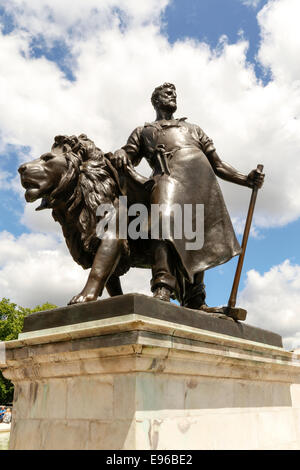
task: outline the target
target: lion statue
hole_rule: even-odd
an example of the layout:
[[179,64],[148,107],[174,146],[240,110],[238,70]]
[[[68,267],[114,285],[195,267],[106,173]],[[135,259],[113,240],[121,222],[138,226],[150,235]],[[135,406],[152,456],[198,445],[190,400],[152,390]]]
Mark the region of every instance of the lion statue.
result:
[[41,205],[35,210],[51,209],[54,220],[60,223],[69,251],[74,260],[85,269],[91,268],[86,285],[81,292],[70,300],[69,304],[98,300],[105,286],[110,296],[123,295],[119,277],[127,272],[131,266],[151,268],[150,250],[143,241],[132,242],[125,239],[120,239],[108,229],[100,239],[97,233],[97,208],[102,204],[112,204],[118,212],[118,200],[121,194],[126,194],[133,201],[143,199],[143,185],[147,180],[130,168],[126,176],[120,177],[108,158],[112,154],[105,154],[84,134],[77,136],[56,135],[51,151],[42,155],[37,159],[26,163],[20,166],[19,171],[22,185],[25,189],[25,198],[27,202],[33,202],[41,198]]

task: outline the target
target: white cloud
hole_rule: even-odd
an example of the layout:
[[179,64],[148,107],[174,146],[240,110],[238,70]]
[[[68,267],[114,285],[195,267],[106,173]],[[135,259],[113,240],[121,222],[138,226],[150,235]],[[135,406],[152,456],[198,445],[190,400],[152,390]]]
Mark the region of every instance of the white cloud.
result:
[[290,349],[300,348],[300,266],[291,264],[290,260],[285,260],[282,264],[272,267],[269,271],[262,274],[254,270],[248,271],[247,276],[246,285],[239,297],[239,304],[246,308],[248,312],[247,321],[249,324],[269,330],[279,334],[283,337],[285,348]]
[[[109,29],[105,27],[99,32],[91,26],[92,35],[83,41],[74,35],[72,49],[77,58],[74,66],[75,82],[68,82],[56,64],[42,57],[37,59],[29,56],[31,33],[16,30],[9,35],[0,36],[0,60],[8,65],[0,70],[1,106],[0,125],[2,129],[2,142],[31,146],[31,156],[35,157],[49,149],[56,133],[87,133],[105,151],[114,150],[123,144],[134,127],[155,117],[149,99],[154,86],[165,81],[173,81],[178,87],[179,115],[187,115],[191,121],[199,124],[214,138],[220,157],[247,173],[259,163],[265,163],[266,183],[258,198],[255,223],[258,227],[283,225],[300,217],[300,190],[294,174],[300,172],[298,154],[300,143],[300,92],[295,71],[285,82],[285,75],[281,75],[265,86],[257,80],[253,67],[246,61],[247,41],[241,41],[230,46],[223,41],[215,52],[206,45],[192,40],[179,41],[172,46],[162,34],[157,23],[142,24],[140,19],[123,32],[117,22],[112,21]],[[263,64],[285,69],[286,55],[280,46],[284,41],[286,20],[295,16],[294,0],[280,0],[270,3],[267,10],[263,9],[259,19],[264,32],[259,57]],[[30,8],[36,16],[40,7],[45,11],[47,5],[53,9],[53,18],[61,18],[62,23],[69,21],[75,24],[85,6],[86,14],[95,3],[76,2],[69,17],[67,13],[68,6],[63,2],[50,3],[46,1],[30,3]],[[250,193],[247,189],[221,182],[231,214],[237,218],[243,217],[247,210]],[[145,19],[150,11],[160,13],[167,2],[152,2],[136,16]],[[275,29],[271,19],[279,4],[285,7],[285,15],[281,24],[278,16]],[[133,15],[135,2],[128,4],[120,2],[119,6]],[[47,15],[42,14],[40,20],[46,30]],[[294,44],[285,45],[294,51]],[[26,3],[16,2],[20,6]]]
[[259,53],[259,59],[264,66],[270,68],[275,80],[281,85],[287,85],[293,87],[298,92],[298,106],[299,104],[300,70],[299,57],[300,39],[299,30],[300,2],[297,0],[272,0],[259,12],[258,17],[259,24],[261,29],[262,41]]
[[0,233],[0,298],[5,297],[9,298],[18,304],[27,307],[32,307],[47,301],[59,305],[64,305],[70,300],[72,296],[80,291],[84,284],[87,273],[85,273],[72,261],[63,244],[58,241],[52,235],[32,234],[24,234],[17,239],[8,233],[4,232]]
[[252,7],[257,8],[261,2],[261,0],[241,0],[244,5]]
[[[65,306],[71,298],[83,289],[90,270],[84,270],[73,261],[68,252],[64,242],[58,237],[48,234],[24,234],[17,238],[7,232],[0,232],[0,298],[5,297],[24,307],[33,307],[48,301],[59,306]],[[150,271],[133,269],[120,279],[124,293],[135,292],[150,294]],[[102,297],[107,297],[106,290]]]
[[31,0],[30,3],[26,0],[11,0],[9,3],[5,0],[0,0],[0,3],[13,18],[18,28],[30,31],[31,35],[41,35],[49,40],[62,38],[67,41],[72,36],[88,36],[94,34],[94,31],[109,29],[113,26],[121,25],[123,21],[133,26],[151,22],[156,22],[169,2],[169,0],[149,0],[145,1],[135,0],[64,0],[63,2],[59,0]]
[[[8,2],[0,2],[13,15],[17,28],[8,35],[0,34],[0,60],[5,66],[0,69],[0,126],[1,130],[0,149],[8,145],[31,146],[30,159],[50,149],[55,134],[78,134],[85,131],[104,151],[114,150],[123,144],[134,127],[154,118],[150,97],[153,88],[164,81],[174,82],[178,88],[179,116],[188,116],[190,121],[198,123],[215,141],[220,156],[245,173],[260,163],[265,164],[266,182],[258,197],[255,221],[256,228],[283,225],[300,217],[300,191],[296,175],[300,173],[299,149],[300,139],[299,36],[297,27],[300,5],[299,0],[271,0],[258,16],[262,37],[258,57],[261,63],[272,71],[272,80],[266,87],[257,79],[253,66],[246,61],[248,42],[243,40],[229,46],[223,38],[216,50],[212,50],[206,44],[190,40],[178,41],[172,46],[160,30],[159,17],[167,4],[166,0],[103,1],[91,0],[64,1],[34,0],[30,2],[15,0]],[[27,204],[22,221],[36,233],[12,240],[6,235],[2,242],[8,254],[3,258],[0,279],[1,292],[23,305],[49,301],[62,305],[80,288],[87,275],[72,260],[64,246],[56,237],[59,227],[51,221],[50,212],[34,213],[34,207]],[[249,307],[249,322],[282,332],[291,345],[299,332],[294,303],[289,303],[284,315],[278,311],[277,319],[271,315],[275,304],[272,300],[277,292],[284,294],[282,285],[298,300],[294,283],[287,278],[289,268],[297,280],[298,268],[287,263],[263,275],[250,271],[243,298]],[[42,37],[50,48],[54,39],[64,39],[70,49],[69,63],[75,78],[74,82],[68,81],[57,65],[44,57],[34,58],[31,53],[31,39]],[[238,227],[242,227],[250,197],[248,189],[221,182],[229,209]],[[150,275],[148,271],[132,271],[123,278],[125,290],[134,291],[139,281],[138,291],[148,290]],[[123,17],[111,9],[118,6],[123,12]],[[44,243],[39,250],[34,248],[42,239]],[[52,235],[40,235],[49,229]],[[14,179],[15,190],[21,191]],[[127,28],[122,26],[125,16]],[[265,284],[264,294],[260,285]]]
[[150,281],[152,276],[151,274],[151,270],[145,269],[131,268],[125,275],[121,277],[121,281],[122,287],[124,293],[137,293],[152,296],[152,293],[150,287]]
[[55,222],[52,216],[52,212],[49,208],[42,211],[36,211],[36,208],[39,206],[40,202],[33,204],[25,204],[25,207],[23,215],[21,219],[21,223],[33,232],[40,233],[47,233],[61,235],[62,231],[61,227],[59,223]]
[[[19,305],[31,307],[48,301],[60,306],[65,306],[72,296],[80,292],[86,281],[89,271],[81,269],[71,258],[62,239],[54,235],[37,233],[33,234],[24,234],[17,238],[7,232],[1,232],[0,237],[0,297],[6,297],[11,299]],[[247,323],[282,335],[285,349],[295,349],[300,347],[300,266],[292,264],[287,260],[279,266],[275,266],[268,272],[261,274],[254,270],[248,272],[245,287],[239,296],[238,303],[248,310]],[[151,295],[150,288],[150,282],[151,274],[150,270],[131,269],[121,280],[124,293],[135,292]],[[108,297],[105,291],[103,298]]]

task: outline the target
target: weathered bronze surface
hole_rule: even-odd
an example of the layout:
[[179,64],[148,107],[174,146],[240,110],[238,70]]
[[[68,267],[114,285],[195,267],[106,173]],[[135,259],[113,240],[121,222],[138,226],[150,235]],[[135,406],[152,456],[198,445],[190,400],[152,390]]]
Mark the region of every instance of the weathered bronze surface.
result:
[[39,158],[24,164],[19,169],[22,184],[26,190],[25,195],[27,202],[32,202],[42,197],[42,203],[36,210],[52,209],[53,218],[60,223],[70,253],[75,261],[85,269],[91,268],[87,283],[82,292],[73,298],[69,303],[77,303],[96,300],[102,293],[105,286],[111,296],[121,295],[122,291],[119,279],[131,266],[151,268],[151,254],[143,240],[136,241],[120,239],[108,231],[102,239],[98,238],[96,231],[97,219],[96,212],[99,205],[110,202],[115,206],[118,215],[118,199],[125,189],[130,204],[137,199],[143,201],[146,197],[143,185],[146,179],[135,173],[132,169],[120,178],[109,159],[85,134],[78,136],[57,136],[50,152],[44,154]]
[[[26,190],[25,197],[29,203],[41,198],[41,204],[37,210],[52,209],[53,218],[60,223],[69,250],[74,260],[84,268],[91,268],[86,285],[80,293],[72,298],[71,304],[97,300],[105,286],[111,296],[122,295],[119,277],[131,267],[152,268],[151,288],[156,298],[166,300],[177,298],[183,306],[195,309],[205,307],[205,290],[203,280],[205,270],[226,262],[241,251],[230,220],[216,176],[239,185],[258,188],[263,184],[264,175],[254,169],[245,176],[220,159],[212,141],[199,126],[189,123],[186,118],[174,119],[174,113],[177,108],[175,86],[167,83],[153,90],[152,103],[156,111],[156,120],[139,127],[133,131],[124,147],[114,153],[103,153],[86,135],[74,136],[57,136],[50,152],[43,154],[40,158],[22,165],[19,169],[22,184]],[[186,250],[186,238],[177,239],[172,235],[151,239],[122,239],[108,230],[100,240],[96,233],[97,219],[96,211],[100,205],[110,203],[115,207],[117,218],[119,209],[118,201],[121,195],[127,196],[129,205],[140,202],[150,209],[152,204],[163,204],[167,213],[174,203],[183,208],[188,205],[204,204],[204,246],[197,250]],[[150,179],[144,178],[133,169],[145,157],[153,170]]]
[[177,240],[170,234],[169,238],[153,243],[152,289],[156,297],[165,299],[167,295],[162,286],[172,293],[180,284],[177,294],[183,305],[193,308],[199,308],[205,304],[205,294],[203,282],[203,274],[205,270],[224,263],[242,251],[236,239],[216,176],[230,182],[251,188],[263,186],[264,174],[254,169],[247,175],[242,174],[220,159],[212,141],[199,126],[187,122],[186,118],[175,119],[173,115],[177,108],[175,85],[166,83],[153,91],[152,103],[156,111],[156,121],[136,128],[130,136],[125,146],[114,154],[113,161],[116,167],[125,169],[132,165],[137,166],[144,156],[153,170],[150,182],[150,204],[165,204],[166,212],[175,204],[179,204],[183,208],[185,204],[204,204],[204,246],[197,251],[185,249],[187,240],[183,237]]

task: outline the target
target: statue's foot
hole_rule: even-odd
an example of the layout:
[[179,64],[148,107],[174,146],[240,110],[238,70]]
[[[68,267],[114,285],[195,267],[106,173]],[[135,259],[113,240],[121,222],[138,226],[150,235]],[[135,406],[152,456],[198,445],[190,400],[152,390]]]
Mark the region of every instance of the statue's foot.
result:
[[197,310],[201,310],[205,311],[208,307],[206,303],[201,302],[197,302],[193,301],[192,302],[188,302],[184,304],[184,307],[191,309]]
[[199,282],[201,283],[196,283],[192,285],[189,285],[186,291],[182,304],[184,307],[196,310],[204,310],[208,307],[205,301],[206,299],[206,295],[205,286],[203,282]]
[[171,290],[165,287],[157,287],[154,291],[153,297],[157,299],[162,300],[168,302],[170,302],[171,292],[172,294]]
[[208,307],[205,301],[205,295],[202,294],[200,295],[195,296],[187,301],[186,300],[183,304],[184,307],[197,310],[203,310],[205,311]]

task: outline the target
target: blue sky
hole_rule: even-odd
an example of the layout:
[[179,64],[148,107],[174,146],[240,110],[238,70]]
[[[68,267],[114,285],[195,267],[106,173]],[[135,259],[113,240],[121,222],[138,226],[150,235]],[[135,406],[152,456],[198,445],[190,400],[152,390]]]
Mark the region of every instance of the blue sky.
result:
[[[300,222],[299,220],[284,227],[262,230],[260,234],[259,238],[250,237],[247,247],[240,284],[240,291],[244,286],[248,270],[254,269],[262,273],[266,272],[272,267],[279,264],[288,258],[294,264],[299,264],[300,259],[299,254],[299,244]],[[232,283],[234,276],[237,262],[235,258],[230,262],[215,269],[207,272],[206,279],[208,302],[212,302],[218,305],[226,304],[231,290]],[[242,238],[239,234],[238,238],[241,244]]]
[[166,25],[166,32],[171,43],[184,38],[193,38],[198,41],[202,41],[208,44],[213,48],[217,48],[221,38],[225,35],[229,43],[235,43],[242,37],[249,41],[249,47],[247,53],[247,60],[254,64],[257,76],[266,83],[269,79],[269,75],[256,60],[256,56],[260,40],[260,29],[256,17],[258,10],[262,8],[267,2],[267,0],[262,0],[255,6],[250,6],[240,0],[198,0],[187,2],[184,0],[176,0],[168,6],[165,13]]
[[[256,59],[260,40],[260,30],[257,19],[257,12],[266,4],[267,0],[260,1],[257,7],[247,5],[238,0],[210,0],[186,2],[185,0],[176,0],[167,7],[164,18],[166,22],[165,31],[171,43],[187,38],[191,38],[209,44],[211,48],[217,48],[221,37],[225,35],[229,43],[235,43],[241,36],[250,42],[247,54],[247,60],[254,64],[257,78],[263,81],[266,86],[270,79],[269,71],[263,69]],[[267,271],[274,265],[279,264],[286,259],[290,259],[294,263],[299,263],[300,259],[299,240],[300,222],[296,221],[284,227],[261,230],[259,238],[251,238],[247,248],[247,255],[245,259],[241,280],[242,288],[248,270],[255,269],[261,272]],[[237,262],[235,258],[232,261],[215,269],[208,271],[206,275],[206,283],[208,303],[220,305],[226,304],[230,293]],[[241,244],[242,235],[238,236]]]
[[[25,306],[49,301],[63,306],[81,285],[86,276],[71,260],[60,237],[60,231],[47,213],[35,214],[33,206],[25,205],[17,174],[19,164],[48,150],[56,133],[88,133],[104,151],[112,151],[124,144],[133,128],[154,117],[149,100],[153,87],[164,81],[173,81],[178,87],[178,113],[199,124],[215,141],[219,155],[245,174],[259,163],[265,164],[266,183],[258,196],[253,235],[249,240],[241,282],[239,300],[249,311],[249,323],[266,328],[281,330],[290,348],[300,346],[300,326],[298,310],[291,302],[300,302],[300,259],[298,245],[300,222],[300,197],[297,180],[299,145],[300,94],[297,83],[299,72],[297,63],[299,38],[296,21],[299,4],[293,0],[153,0],[143,3],[133,0],[81,0],[61,2],[46,0],[35,0],[30,3],[14,0],[8,3],[0,0],[0,61],[6,65],[0,73],[3,93],[1,100],[0,125],[0,297],[5,296]],[[209,305],[227,304],[237,259],[206,273],[207,299]],[[246,188],[234,188],[228,183],[223,183],[224,196],[240,240],[251,194]],[[147,273],[137,274],[133,271],[124,281],[125,291],[137,290],[147,293],[150,277]],[[23,273],[28,270],[30,279],[25,282]],[[38,281],[42,287],[33,289]]]
[[[171,42],[188,37],[192,37],[200,41],[208,42],[212,47],[216,47],[220,39],[223,35],[227,35],[229,42],[236,42],[242,33],[250,41],[249,56],[253,59],[257,51],[260,31],[257,22],[256,16],[258,8],[250,8],[239,0],[208,0],[187,2],[183,0],[176,0],[169,5],[165,11],[166,27],[166,31]],[[259,4],[265,4],[265,1]]]

